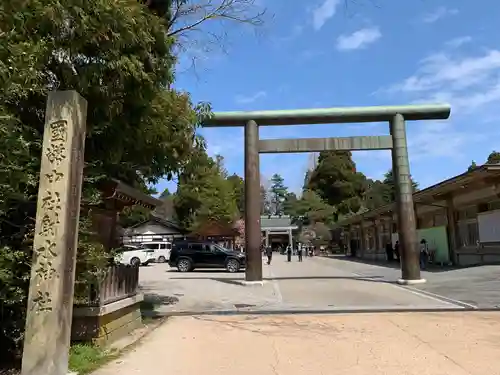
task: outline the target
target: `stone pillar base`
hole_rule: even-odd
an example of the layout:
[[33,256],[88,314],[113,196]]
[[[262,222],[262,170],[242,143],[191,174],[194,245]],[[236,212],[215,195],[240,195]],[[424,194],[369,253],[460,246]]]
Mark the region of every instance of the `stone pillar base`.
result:
[[265,282],[264,280],[258,281],[252,281],[240,280],[236,280],[235,283],[236,283],[243,286],[262,286],[266,283]]
[[426,279],[407,280],[404,279],[398,279],[397,283],[401,285],[415,285],[422,284],[426,283]]

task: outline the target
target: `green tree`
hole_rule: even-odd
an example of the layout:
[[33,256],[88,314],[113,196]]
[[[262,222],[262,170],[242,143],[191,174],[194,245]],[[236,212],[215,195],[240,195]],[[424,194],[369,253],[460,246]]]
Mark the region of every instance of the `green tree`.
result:
[[500,152],[494,151],[492,151],[489,155],[486,162],[488,164],[496,164],[500,163]]
[[[383,181],[367,179],[365,183],[366,184],[364,197],[363,198],[363,208],[370,210],[394,202],[396,198],[395,193],[395,184],[392,169],[385,173]],[[418,183],[411,178],[413,192],[418,191]]]
[[204,150],[200,149],[193,156],[192,161],[186,165],[184,170],[180,175],[176,194],[174,200],[174,206],[177,217],[179,221],[186,229],[195,231],[202,226],[207,223],[215,222],[223,225],[233,223],[237,216],[238,210],[234,194],[233,186],[221,173],[220,166],[213,159],[208,156]]
[[473,159],[467,170],[469,172],[477,168],[477,165],[475,161]]
[[162,219],[169,220],[174,219],[174,215],[175,211],[173,205],[174,199],[174,195],[170,193],[169,189],[167,187],[162,193],[159,198],[162,204],[154,209],[153,215]]
[[240,216],[243,216],[245,211],[245,196],[244,181],[241,177],[236,174],[234,174],[226,178],[231,185],[233,190],[236,203]]
[[291,204],[288,208],[288,213],[292,218],[294,222],[300,225],[310,225],[311,223],[320,222],[331,223],[335,220],[336,212],[334,208],[323,200],[314,190],[307,190],[303,193],[302,197]]
[[284,179],[278,174],[274,174],[271,178],[271,185],[269,191],[272,210],[273,214],[278,215],[283,215],[283,204],[286,197],[288,193],[288,188],[284,184]]
[[295,208],[297,204],[298,199],[295,193],[291,192],[293,193],[287,193],[284,199],[283,204],[283,211],[285,215],[288,215],[293,216]]
[[356,171],[356,166],[352,159],[351,152],[345,151],[324,151],[320,153],[317,166],[313,172],[309,181],[308,188],[314,191],[331,206],[335,207],[337,212],[345,214],[351,212],[357,212],[361,207],[361,203],[365,188],[365,182],[366,178],[363,174]]
[[[8,1],[0,2],[0,126],[1,137],[0,184],[0,268],[10,267],[17,262],[16,272],[1,276],[2,323],[0,335],[3,350],[1,356],[18,353],[23,341],[14,327],[24,327],[25,305],[31,259],[43,130],[47,95],[52,90],[76,90],[88,101],[84,180],[82,201],[85,205],[102,203],[98,187],[101,181],[110,177],[117,178],[137,188],[143,188],[165,176],[170,177],[189,161],[194,142],[196,125],[210,109],[204,104],[194,108],[188,94],[172,89],[175,59],[172,50],[174,40],[166,35],[167,26],[165,19],[154,14],[145,5],[133,0],[98,0],[90,2],[79,0],[27,0],[22,2]],[[95,254],[99,247],[92,244],[93,236],[81,235],[79,247],[93,247],[89,254]]]
[[[396,199],[395,181],[394,180],[393,170],[392,169],[385,173],[383,182],[382,182],[384,186],[382,190],[382,195],[385,203],[390,203],[395,201]],[[412,193],[418,191],[418,183],[414,181],[412,177],[410,176],[411,181],[412,185]]]

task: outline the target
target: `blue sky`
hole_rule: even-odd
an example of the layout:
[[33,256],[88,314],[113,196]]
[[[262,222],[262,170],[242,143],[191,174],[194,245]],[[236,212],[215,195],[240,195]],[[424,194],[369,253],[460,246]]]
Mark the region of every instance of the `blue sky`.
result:
[[[241,110],[264,110],[344,106],[393,105],[423,102],[448,102],[453,106],[450,120],[407,123],[411,173],[422,188],[465,171],[472,159],[482,164],[491,150],[499,150],[500,122],[500,45],[499,36],[500,3],[492,0],[483,0],[481,4],[468,0],[441,1],[425,0],[386,1],[364,0],[353,1],[335,0],[302,1],[294,0],[259,0],[271,15],[257,33],[241,26],[230,29],[224,52],[215,49],[197,59],[196,72],[184,69],[187,60],[181,59],[175,87],[189,92],[195,102],[204,101],[211,102],[214,111]],[[261,138],[325,137],[388,134],[388,124],[336,124],[261,128]],[[209,155],[224,155],[226,168],[232,173],[243,174],[243,130],[239,128],[211,129],[200,130],[207,140]],[[280,173],[291,191],[300,191],[310,154],[261,155],[261,173],[267,179],[274,173]],[[389,151],[353,152],[358,169],[371,178],[379,178],[391,167]],[[175,191],[175,184],[162,181],[157,188],[160,192],[166,186]],[[194,48],[186,54],[196,53]]]

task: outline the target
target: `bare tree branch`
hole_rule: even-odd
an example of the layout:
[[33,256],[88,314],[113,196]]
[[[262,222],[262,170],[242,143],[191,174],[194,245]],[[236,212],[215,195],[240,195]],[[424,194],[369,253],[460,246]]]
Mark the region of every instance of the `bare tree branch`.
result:
[[208,21],[215,20],[225,22],[225,21],[255,26],[259,26],[263,24],[263,17],[266,13],[265,9],[262,9],[257,5],[255,0],[172,0],[172,8],[170,14],[168,36],[177,36],[192,31],[198,30],[201,25]]

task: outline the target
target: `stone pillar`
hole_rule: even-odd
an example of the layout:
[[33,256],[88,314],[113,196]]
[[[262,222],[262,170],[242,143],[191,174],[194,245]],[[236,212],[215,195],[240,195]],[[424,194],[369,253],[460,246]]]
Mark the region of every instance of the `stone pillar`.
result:
[[406,136],[406,129],[404,117],[400,114],[396,114],[390,123],[390,130],[393,141],[392,157],[393,165],[393,171],[396,194],[397,212],[401,261],[402,277],[398,282],[405,284],[412,284],[424,282],[420,275],[419,251],[412,191]]
[[269,245],[269,230],[266,230],[265,233],[265,244],[267,248]]
[[457,251],[460,245],[458,224],[452,196],[449,196],[446,200],[447,227],[448,231],[449,251],[449,260],[455,265],[457,265]]
[[293,250],[293,240],[292,231],[290,228],[288,231],[289,243],[289,244],[292,248],[292,252]]
[[85,133],[87,102],[75,91],[50,92],[48,98],[41,161],[41,168],[34,242],[34,251],[27,308],[27,314],[22,365],[22,375],[38,375],[43,374],[66,375],[68,371],[68,355],[71,331],[78,229],[84,157]]
[[249,282],[262,281],[262,258],[260,250],[261,238],[260,211],[260,202],[261,198],[260,185],[259,158],[259,131],[257,123],[252,120],[247,122],[245,129],[244,151],[245,155],[245,223],[246,227],[245,234],[245,243],[247,259],[247,264],[245,274],[245,280]]

